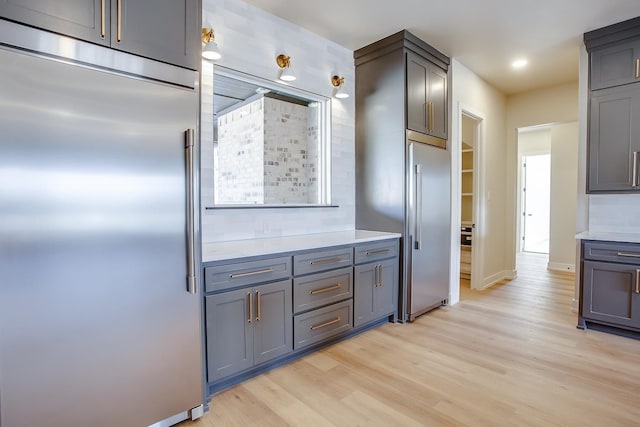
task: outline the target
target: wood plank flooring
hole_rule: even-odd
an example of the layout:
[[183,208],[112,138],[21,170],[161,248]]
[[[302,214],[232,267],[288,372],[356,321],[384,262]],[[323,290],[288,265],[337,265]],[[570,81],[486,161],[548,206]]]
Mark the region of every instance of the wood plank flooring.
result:
[[541,257],[529,256],[518,267],[518,278],[481,292],[462,287],[462,300],[457,306],[439,308],[409,324],[387,324],[260,376],[214,396],[210,411],[200,420],[182,423],[179,427],[250,426],[620,426],[640,426],[640,341],[597,332],[576,330],[577,315],[571,311],[574,279],[572,274],[547,271]]

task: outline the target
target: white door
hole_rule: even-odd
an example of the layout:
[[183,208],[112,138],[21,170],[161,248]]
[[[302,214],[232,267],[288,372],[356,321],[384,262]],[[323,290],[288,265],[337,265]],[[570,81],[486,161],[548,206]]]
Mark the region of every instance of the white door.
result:
[[549,249],[550,198],[550,154],[523,156],[523,227],[523,251],[529,252],[548,253]]

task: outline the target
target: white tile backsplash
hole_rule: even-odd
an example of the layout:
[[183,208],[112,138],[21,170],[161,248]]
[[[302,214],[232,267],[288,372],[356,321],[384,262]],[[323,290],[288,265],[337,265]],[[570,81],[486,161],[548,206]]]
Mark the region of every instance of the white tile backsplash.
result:
[[[305,208],[204,210],[213,203],[213,121],[212,110],[213,90],[212,85],[213,65],[204,62],[202,76],[201,159],[202,243],[261,237],[287,236],[323,232],[353,230],[355,226],[355,133],[354,97],[340,100],[332,98],[331,119],[331,202],[339,207]],[[355,76],[352,51],[240,0],[203,0],[203,26],[214,27],[217,42],[224,57],[215,64],[274,81],[280,73],[274,58],[281,53],[289,55],[298,78],[292,85],[297,88],[328,97],[334,95],[330,80],[333,74],[344,76],[347,87],[352,93]]]
[[627,194],[623,195],[589,195],[589,231],[596,232],[635,233],[640,233],[640,194]]

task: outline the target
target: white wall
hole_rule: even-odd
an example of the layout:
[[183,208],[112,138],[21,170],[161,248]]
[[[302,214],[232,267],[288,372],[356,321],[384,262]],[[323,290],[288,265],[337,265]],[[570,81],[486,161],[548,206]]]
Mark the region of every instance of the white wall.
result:
[[504,217],[505,221],[504,226],[506,230],[504,244],[506,251],[506,261],[508,269],[515,269],[516,239],[518,229],[516,220],[518,209],[518,191],[517,186],[518,164],[517,146],[518,128],[548,124],[575,122],[578,118],[578,83],[575,82],[510,96],[507,100],[506,149],[506,200]]
[[569,271],[575,271],[576,256],[575,251],[575,243],[577,196],[576,191],[578,184],[578,126],[577,122],[558,124],[551,127],[551,180],[550,203],[550,235],[548,268],[556,270]]
[[[504,244],[505,236],[504,219],[505,205],[505,149],[506,99],[504,95],[492,87],[454,58],[451,62],[451,103],[452,107],[450,140],[452,152],[459,155],[452,155],[452,189],[460,189],[460,141],[461,127],[460,112],[463,110],[481,119],[480,128],[480,141],[473,155],[479,156],[480,171],[477,175],[479,190],[478,195],[481,208],[480,216],[474,219],[477,225],[473,251],[480,263],[473,266],[478,275],[474,278],[478,287],[487,286],[509,276],[510,272],[506,271]],[[459,219],[460,199],[453,196],[452,201],[453,224],[452,237],[452,266],[459,265],[459,226]],[[450,303],[455,304],[459,299],[459,268],[452,268],[450,280],[451,286]]]
[[[344,100],[332,99],[331,129],[332,149],[332,203],[340,206],[336,208],[311,208],[204,210],[213,203],[213,155],[212,76],[213,68],[209,62],[203,66],[202,81],[201,155],[202,235],[202,243],[249,238],[349,230],[355,228],[355,129],[354,96]],[[291,86],[329,97],[334,93],[329,79],[335,74],[344,76],[347,88],[353,94],[354,73],[353,52],[280,18],[265,12],[240,0],[203,0],[203,25],[214,29],[217,43],[224,57],[215,64],[275,81],[280,73],[275,58],[282,53],[289,55],[298,78]]]

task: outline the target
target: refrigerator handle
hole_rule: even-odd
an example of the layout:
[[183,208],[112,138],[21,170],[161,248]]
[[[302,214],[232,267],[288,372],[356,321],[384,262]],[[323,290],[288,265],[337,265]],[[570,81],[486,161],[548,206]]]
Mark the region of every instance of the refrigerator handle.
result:
[[185,149],[186,153],[185,157],[186,167],[186,206],[187,244],[187,293],[196,294],[197,290],[196,286],[195,247],[194,205],[194,153],[195,129],[188,129],[185,133]]
[[422,181],[421,177],[422,171],[422,165],[417,163],[414,167],[415,175],[415,237],[414,241],[415,241],[414,247],[416,251],[421,249],[422,233]]

